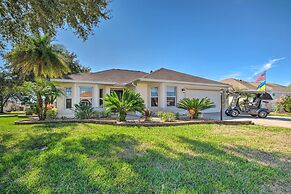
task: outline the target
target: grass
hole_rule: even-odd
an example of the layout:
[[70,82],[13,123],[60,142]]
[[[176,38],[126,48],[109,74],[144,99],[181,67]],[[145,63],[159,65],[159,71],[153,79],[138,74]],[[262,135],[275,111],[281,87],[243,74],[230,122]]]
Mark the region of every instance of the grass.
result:
[[38,125],[14,125],[15,117],[0,117],[0,191],[14,193],[37,193],[41,192],[52,193],[87,193],[98,192],[113,193],[120,192],[124,193],[181,192],[188,192],[211,193],[216,192],[239,193],[267,192],[286,193],[291,192],[291,167],[290,163],[291,143],[291,129],[249,126],[199,125],[168,127],[121,127],[90,124],[60,124]]
[[270,115],[273,116],[278,116],[291,117],[291,113],[281,113],[275,112],[271,112]]

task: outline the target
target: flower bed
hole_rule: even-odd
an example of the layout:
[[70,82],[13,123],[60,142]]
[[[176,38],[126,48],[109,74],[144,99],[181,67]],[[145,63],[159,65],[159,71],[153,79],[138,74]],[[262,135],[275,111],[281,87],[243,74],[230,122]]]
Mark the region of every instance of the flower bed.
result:
[[230,121],[210,120],[198,120],[184,121],[180,120],[172,122],[168,122],[150,121],[133,121],[135,120],[123,122],[119,122],[115,120],[106,120],[86,119],[81,119],[83,120],[77,119],[55,119],[53,120],[46,120],[42,121],[36,120],[28,120],[16,121],[15,124],[40,124],[61,123],[85,123],[104,124],[108,125],[129,126],[176,126],[180,125],[201,124],[214,124],[235,125],[253,125],[254,123],[250,121]]

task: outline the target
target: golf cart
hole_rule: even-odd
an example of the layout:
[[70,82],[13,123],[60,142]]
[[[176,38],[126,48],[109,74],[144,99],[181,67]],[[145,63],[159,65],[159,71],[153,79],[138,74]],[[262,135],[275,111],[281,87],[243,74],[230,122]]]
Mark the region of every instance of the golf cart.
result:
[[[230,105],[226,110],[225,113],[227,116],[236,117],[241,113],[245,113],[249,114],[254,117],[266,118],[270,111],[268,108],[262,106],[263,103],[267,104],[269,102],[265,100],[273,100],[273,99],[270,94],[266,92],[252,91],[236,91],[229,94],[233,96],[232,101]],[[252,100],[250,102],[249,100],[249,96],[254,96]],[[240,99],[244,99],[241,102]]]

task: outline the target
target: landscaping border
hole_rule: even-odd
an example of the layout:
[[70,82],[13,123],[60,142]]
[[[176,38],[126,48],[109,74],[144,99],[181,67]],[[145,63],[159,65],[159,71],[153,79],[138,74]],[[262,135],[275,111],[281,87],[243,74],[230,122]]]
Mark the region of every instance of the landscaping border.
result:
[[183,125],[202,124],[213,124],[234,125],[253,125],[255,124],[251,121],[230,121],[210,120],[204,120],[186,121],[166,122],[143,122],[135,121],[119,122],[112,120],[104,120],[86,119],[82,120],[74,119],[68,119],[64,120],[59,119],[55,120],[46,120],[42,121],[34,120],[27,120],[17,121],[14,123],[18,125],[35,124],[47,124],[68,123],[86,123],[101,124],[119,126],[144,126],[148,127],[163,126],[176,126]]

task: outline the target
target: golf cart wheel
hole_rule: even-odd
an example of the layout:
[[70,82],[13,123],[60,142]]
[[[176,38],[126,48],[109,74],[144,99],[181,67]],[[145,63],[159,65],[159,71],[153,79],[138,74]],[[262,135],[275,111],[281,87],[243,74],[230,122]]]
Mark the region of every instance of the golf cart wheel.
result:
[[234,109],[235,110],[231,110],[230,112],[230,116],[233,117],[237,117],[239,115],[239,111]]
[[258,114],[259,117],[262,118],[266,118],[268,114],[266,111],[260,111]]
[[230,116],[228,109],[227,111],[226,109],[225,114],[228,116]]

